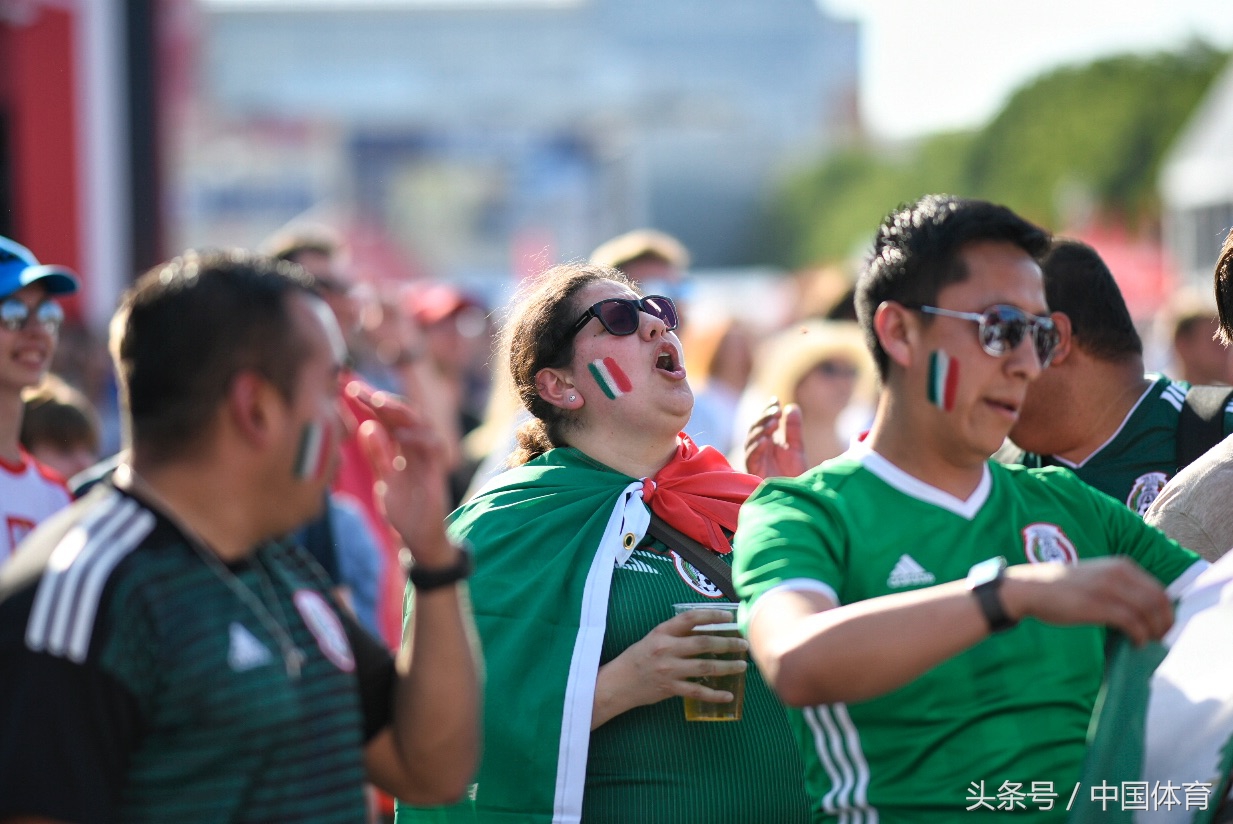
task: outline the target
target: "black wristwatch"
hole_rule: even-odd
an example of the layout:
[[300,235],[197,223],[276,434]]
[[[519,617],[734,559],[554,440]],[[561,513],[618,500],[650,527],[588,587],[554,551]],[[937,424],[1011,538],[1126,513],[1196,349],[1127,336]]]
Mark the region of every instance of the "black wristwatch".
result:
[[1015,627],[1018,622],[1007,613],[999,592],[1007,566],[1006,558],[998,556],[979,563],[970,568],[966,581],[968,589],[974,594],[992,633],[1000,632]]
[[457,552],[457,557],[454,563],[447,567],[435,569],[423,569],[412,563],[407,569],[408,579],[417,591],[428,591],[453,584],[468,577],[472,570],[471,555],[468,545],[455,545]]

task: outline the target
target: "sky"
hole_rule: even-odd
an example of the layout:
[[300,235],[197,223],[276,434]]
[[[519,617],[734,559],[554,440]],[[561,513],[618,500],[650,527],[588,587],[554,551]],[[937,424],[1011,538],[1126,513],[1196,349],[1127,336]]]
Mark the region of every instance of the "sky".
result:
[[944,130],[979,127],[990,120],[1017,86],[1057,66],[1087,62],[1098,57],[1128,52],[1152,52],[1176,48],[1199,36],[1225,51],[1233,47],[1233,3],[1226,0],[952,0],[818,0],[832,14],[862,22],[861,106],[867,129],[884,138],[904,138]]

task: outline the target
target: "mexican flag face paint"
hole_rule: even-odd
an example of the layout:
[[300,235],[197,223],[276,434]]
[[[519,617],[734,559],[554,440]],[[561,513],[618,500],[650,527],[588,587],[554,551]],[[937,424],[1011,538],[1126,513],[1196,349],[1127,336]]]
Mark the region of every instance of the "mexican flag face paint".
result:
[[931,403],[945,411],[953,411],[958,380],[958,361],[952,358],[942,350],[936,350],[931,354],[927,388],[928,399]]
[[610,399],[614,399],[628,393],[632,390],[632,384],[617,362],[612,357],[607,357],[600,360],[595,360],[588,364],[588,369],[605,395]]
[[314,421],[305,425],[302,431],[294,468],[295,478],[304,481],[315,481],[324,477],[329,460],[331,445],[330,427],[319,421]]

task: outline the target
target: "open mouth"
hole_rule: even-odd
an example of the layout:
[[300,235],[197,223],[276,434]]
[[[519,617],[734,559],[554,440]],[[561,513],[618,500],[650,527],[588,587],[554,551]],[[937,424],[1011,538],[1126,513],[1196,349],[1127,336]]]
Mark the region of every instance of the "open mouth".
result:
[[47,359],[47,353],[41,350],[33,349],[24,349],[15,353],[14,359],[20,363],[30,366],[41,366]]
[[675,348],[669,345],[665,345],[658,351],[655,363],[655,368],[660,371],[676,376],[682,375],[684,371],[677,352]]

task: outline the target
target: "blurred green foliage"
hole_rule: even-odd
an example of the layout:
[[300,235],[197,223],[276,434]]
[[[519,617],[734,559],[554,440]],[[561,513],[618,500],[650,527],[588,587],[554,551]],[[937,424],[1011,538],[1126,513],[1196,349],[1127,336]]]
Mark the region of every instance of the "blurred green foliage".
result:
[[934,191],[997,201],[1050,228],[1060,228],[1093,211],[1122,220],[1133,230],[1157,225],[1160,206],[1155,186],[1163,156],[1230,55],[1198,42],[1180,52],[1119,56],[1052,71],[1019,88],[990,123],[976,132],[933,135],[910,145],[891,147],[858,144],[829,155],[824,161],[785,178],[768,203],[757,248],[758,258],[792,268],[843,260],[865,250],[882,216],[897,205]]

